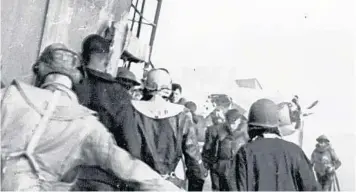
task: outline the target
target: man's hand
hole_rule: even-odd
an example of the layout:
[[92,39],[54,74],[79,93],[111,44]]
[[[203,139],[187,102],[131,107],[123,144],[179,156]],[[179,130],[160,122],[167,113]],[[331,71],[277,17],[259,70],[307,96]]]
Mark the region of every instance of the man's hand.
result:
[[206,169],[209,170],[210,169],[210,165],[208,163],[204,162],[203,164]]
[[335,172],[335,167],[331,166],[329,167],[328,167],[326,171],[328,171],[326,172],[330,174]]

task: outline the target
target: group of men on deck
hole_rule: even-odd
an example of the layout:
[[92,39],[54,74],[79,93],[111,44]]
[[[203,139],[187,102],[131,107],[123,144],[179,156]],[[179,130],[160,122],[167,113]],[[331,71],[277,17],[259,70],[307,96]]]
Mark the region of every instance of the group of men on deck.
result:
[[[335,171],[342,165],[336,154],[330,145],[325,134],[317,138],[317,144],[310,161],[308,159],[300,148],[292,143],[282,140],[283,135],[292,125],[296,129],[301,129],[301,112],[289,110],[293,108],[290,103],[286,102],[276,106],[271,100],[263,99],[254,103],[251,108],[248,118],[245,117],[235,109],[229,110],[224,115],[223,109],[219,108],[215,109],[211,115],[214,125],[207,127],[205,141],[202,155],[205,165],[209,169],[212,182],[212,190],[217,191],[245,190],[252,191],[266,190],[270,191],[279,190],[321,190],[325,191],[340,190],[339,186],[332,188],[337,180]],[[296,109],[301,110],[296,96],[291,102],[296,104]],[[318,186],[313,178],[313,171],[312,166],[317,177]],[[287,118],[283,110],[284,106],[287,110]],[[290,124],[293,120],[295,124]]]
[[[144,82],[137,81],[132,73],[124,69],[120,69],[116,78],[105,72],[108,65],[110,54],[110,41],[98,35],[91,35],[84,39],[81,56],[62,44],[53,44],[47,47],[33,66],[33,70],[36,76],[36,82],[34,86],[15,80],[1,92],[1,133],[2,137],[1,146],[2,190],[74,190],[78,191],[97,190],[108,191],[123,190],[202,191],[208,168],[211,172],[214,190],[268,191],[281,190],[318,190],[319,186],[312,170],[312,163],[318,162],[317,158],[310,162],[300,147],[282,139],[279,130],[279,106],[267,99],[258,100],[251,107],[248,117],[244,117],[241,111],[233,108],[225,113],[215,109],[213,116],[214,125],[207,129],[203,154],[199,150],[197,130],[194,125],[194,105],[181,98],[182,88],[177,85],[172,86],[172,80],[168,70],[160,68],[150,70]],[[175,175],[176,166],[183,157],[185,164],[189,187],[185,188],[185,182]],[[134,89],[142,83],[141,94]],[[317,176],[319,180],[325,180],[322,174]],[[334,168],[328,168],[328,174]]]

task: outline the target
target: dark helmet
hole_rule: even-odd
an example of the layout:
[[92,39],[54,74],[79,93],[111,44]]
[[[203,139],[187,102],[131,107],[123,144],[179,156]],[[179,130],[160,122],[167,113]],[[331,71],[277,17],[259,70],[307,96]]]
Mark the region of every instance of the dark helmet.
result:
[[250,109],[248,119],[248,125],[254,127],[254,126],[258,127],[269,128],[277,128],[279,124],[278,113],[278,106],[272,101],[268,99],[260,99],[253,103]]
[[132,72],[126,68],[124,67],[119,67],[117,73],[117,80],[119,80],[120,82],[120,80],[125,82],[130,83],[134,86],[137,86],[142,84],[136,79],[136,77],[133,72]]
[[318,142],[327,141],[325,142],[330,142],[328,138],[324,135],[319,136],[316,140]]
[[74,84],[79,83],[83,76],[79,68],[81,65],[79,55],[73,51],[69,50],[64,44],[56,43],[50,45],[45,48],[38,60],[33,66],[33,71],[38,78],[40,83],[44,80],[46,76],[50,74],[57,73],[62,74],[67,76],[71,79]]
[[197,109],[197,105],[192,101],[187,101],[189,102],[186,102],[184,106],[190,110],[190,111],[194,113],[194,111],[195,113]]

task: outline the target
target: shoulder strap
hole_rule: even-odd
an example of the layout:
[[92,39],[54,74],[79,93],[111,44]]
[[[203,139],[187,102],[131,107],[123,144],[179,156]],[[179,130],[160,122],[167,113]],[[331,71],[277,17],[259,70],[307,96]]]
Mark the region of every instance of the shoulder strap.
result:
[[7,158],[12,158],[17,157],[24,156],[29,159],[30,164],[37,175],[41,180],[45,180],[39,173],[39,166],[35,160],[33,156],[33,153],[38,143],[40,138],[44,132],[49,119],[52,115],[59,101],[59,100],[61,93],[59,90],[56,90],[53,95],[52,99],[50,100],[49,101],[46,109],[36,128],[35,132],[31,138],[25,150],[25,151],[10,153]]
[[13,85],[13,84],[15,80],[10,84],[10,85],[5,88],[1,89],[2,93],[1,94],[1,99],[0,97],[1,101],[1,107],[3,105],[3,101],[6,96],[11,85]]
[[56,90],[53,95],[52,99],[49,102],[47,106],[46,110],[41,119],[27,147],[27,152],[31,153],[30,154],[34,152],[34,150],[38,143],[40,138],[44,132],[49,119],[52,115],[58,104],[61,93],[60,91]]

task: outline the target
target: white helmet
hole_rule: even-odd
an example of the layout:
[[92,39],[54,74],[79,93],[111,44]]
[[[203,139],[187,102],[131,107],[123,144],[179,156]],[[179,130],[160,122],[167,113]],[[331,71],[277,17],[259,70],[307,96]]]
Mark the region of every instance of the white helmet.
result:
[[172,91],[171,92],[172,86],[172,80],[169,73],[167,73],[167,71],[160,69],[153,69],[147,73],[147,77],[145,82],[144,84],[144,88],[150,92],[152,94],[157,94],[163,97],[169,97]]

